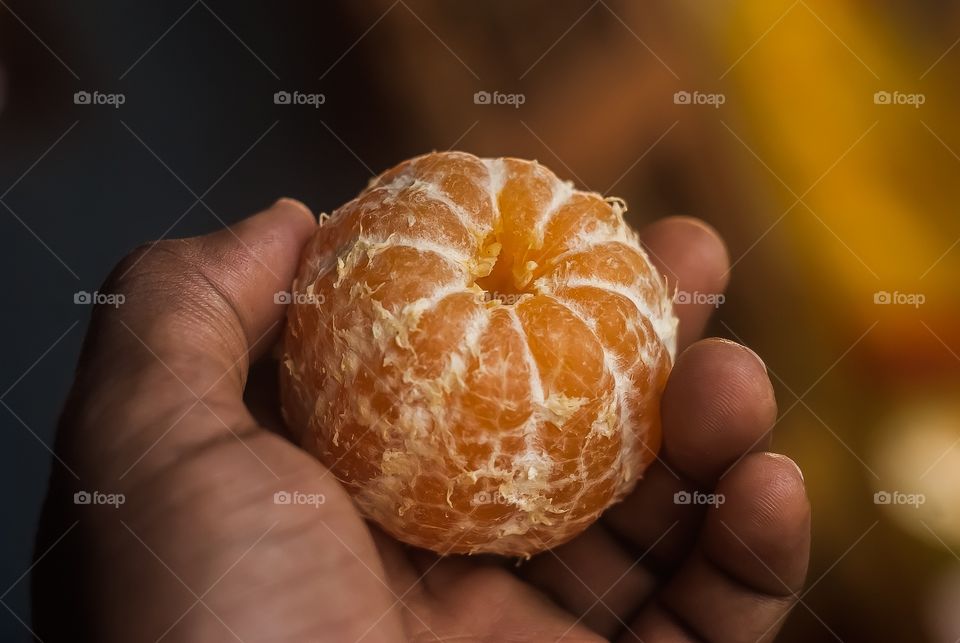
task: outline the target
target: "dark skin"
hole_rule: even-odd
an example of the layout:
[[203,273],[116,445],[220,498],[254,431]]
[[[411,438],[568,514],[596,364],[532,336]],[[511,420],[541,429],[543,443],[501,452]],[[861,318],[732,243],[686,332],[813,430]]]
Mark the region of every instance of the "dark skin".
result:
[[[364,521],[329,470],[278,432],[276,403],[262,395],[276,384],[250,383],[251,365],[263,358],[280,334],[284,311],[272,294],[290,287],[302,246],[317,224],[303,204],[283,199],[261,214],[205,237],[163,242],[137,250],[117,267],[103,291],[125,293],[125,305],[96,309],[58,439],[56,452],[78,477],[60,467],[55,471],[39,538],[34,596],[37,633],[46,640],[149,641],[403,641],[407,640],[572,641],[605,640],[751,642],[772,640],[802,586],[808,562],[810,515],[800,470],[786,457],[765,452],[777,411],[763,363],[749,349],[721,339],[697,340],[713,307],[709,305],[681,305],[679,355],[662,400],[664,447],[635,492],[574,541],[519,565],[491,557],[438,556],[398,543]],[[641,235],[660,271],[683,290],[718,293],[726,286],[727,254],[715,232],[695,220],[672,217],[648,227]],[[75,506],[69,501],[77,489],[126,494],[122,507]],[[726,501],[716,509],[673,503],[673,494],[680,489],[722,493]],[[274,504],[274,493],[285,489],[324,495],[322,506]]]

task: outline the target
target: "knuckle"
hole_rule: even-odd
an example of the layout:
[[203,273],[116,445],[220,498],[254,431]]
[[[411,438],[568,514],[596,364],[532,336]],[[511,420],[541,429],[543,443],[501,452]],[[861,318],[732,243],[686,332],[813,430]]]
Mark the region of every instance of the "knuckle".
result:
[[92,316],[94,321],[122,316],[126,310],[144,310],[157,312],[173,295],[190,297],[189,276],[193,270],[190,266],[197,261],[195,245],[191,240],[161,240],[140,245],[133,249],[116,264],[101,285],[100,291],[109,294],[113,302],[122,302],[122,306],[105,306],[98,303],[93,307]]
[[115,291],[128,291],[168,281],[173,276],[179,273],[183,273],[192,260],[189,240],[160,240],[143,244],[135,248],[118,262],[107,278],[104,287]]
[[[132,304],[129,313],[147,314],[155,322],[177,318],[201,321],[204,327],[218,327],[224,332],[232,331],[240,317],[229,288],[225,288],[225,278],[233,266],[243,266],[250,260],[247,249],[212,243],[203,236],[183,239],[165,239],[137,246],[118,263],[108,277],[103,287],[104,291],[116,293]],[[113,316],[114,310],[103,312]]]

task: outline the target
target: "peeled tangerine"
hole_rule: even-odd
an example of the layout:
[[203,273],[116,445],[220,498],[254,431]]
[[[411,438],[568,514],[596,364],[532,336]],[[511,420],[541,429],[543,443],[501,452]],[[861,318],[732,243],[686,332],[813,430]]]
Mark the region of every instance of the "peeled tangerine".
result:
[[659,398],[673,360],[677,325],[666,286],[624,221],[625,203],[575,189],[539,163],[509,158],[482,159],[461,152],[432,153],[403,162],[372,181],[365,191],[324,220],[305,249],[288,313],[281,380],[284,415],[305,448],[317,456],[347,488],[363,513],[399,540],[442,553],[493,553],[525,557],[569,540],[597,519],[604,509],[624,497],[654,458],[660,443]]

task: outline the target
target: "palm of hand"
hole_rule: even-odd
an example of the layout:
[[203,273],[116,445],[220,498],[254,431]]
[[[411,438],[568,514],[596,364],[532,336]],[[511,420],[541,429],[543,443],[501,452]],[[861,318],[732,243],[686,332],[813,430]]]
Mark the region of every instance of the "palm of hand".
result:
[[[809,513],[798,469],[785,457],[762,453],[777,411],[764,367],[750,351],[721,339],[692,343],[704,325],[710,307],[681,306],[681,353],[663,398],[664,451],[631,496],[574,541],[519,566],[490,557],[440,557],[399,544],[364,522],[328,469],[282,436],[270,384],[247,384],[249,365],[275,337],[284,312],[271,296],[290,284],[299,250],[314,226],[299,205],[283,200],[267,211],[210,237],[165,243],[136,252],[117,269],[110,285],[128,296],[125,307],[95,315],[56,449],[78,474],[77,480],[61,470],[54,478],[37,552],[50,551],[36,571],[36,618],[41,637],[59,640],[57,623],[72,620],[102,640],[335,640],[339,641],[450,640],[669,640],[756,641],[773,639],[803,582],[809,544]],[[661,270],[688,292],[720,292],[727,258],[713,232],[688,220],[674,219],[650,227],[643,236]],[[117,490],[128,498],[122,509],[64,507],[62,501],[77,489]],[[714,508],[673,502],[677,491],[714,492],[724,503]],[[323,495],[323,505],[274,503],[278,490]],[[62,584],[66,564],[82,566],[81,587]],[[78,530],[52,546],[76,519]],[[85,601],[70,600],[80,590]]]

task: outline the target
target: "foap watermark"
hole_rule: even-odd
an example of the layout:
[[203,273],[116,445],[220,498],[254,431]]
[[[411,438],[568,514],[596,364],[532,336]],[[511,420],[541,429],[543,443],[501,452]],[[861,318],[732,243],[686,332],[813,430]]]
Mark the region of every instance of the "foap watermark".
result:
[[878,291],[874,293],[873,299],[874,305],[902,305],[911,306],[918,308],[925,303],[926,299],[924,293],[902,293],[898,291],[888,292],[890,291]]
[[482,491],[475,494],[471,500],[471,504],[474,506],[495,505],[503,505],[508,504],[507,500],[499,490],[494,491]]
[[708,93],[697,91],[690,92],[690,91],[681,90],[674,93],[673,98],[674,104],[681,105],[706,105],[718,108],[726,102],[726,96],[722,93]]
[[98,491],[90,491],[82,490],[74,493],[73,500],[75,505],[99,505],[112,506],[118,508],[125,503],[125,495],[121,493],[106,493]]
[[301,305],[324,305],[326,296],[321,293],[294,292],[286,291],[279,291],[274,294],[274,303],[282,305],[296,304]]
[[273,497],[273,501],[275,505],[299,505],[312,506],[317,509],[326,502],[325,494],[319,493],[309,493],[298,491],[276,491]]
[[692,292],[678,290],[675,294],[673,300],[675,304],[682,305],[694,304],[699,305],[710,305],[718,308],[725,303],[725,295],[721,293],[704,293],[696,291]]
[[529,296],[524,293],[503,293],[496,291],[485,291],[477,294],[477,302],[483,304],[494,302],[504,305],[514,305],[519,302],[522,297]]
[[926,500],[925,495],[921,493],[909,493],[897,491],[886,491],[882,490],[874,493],[873,498],[874,504],[879,505],[902,505],[911,506],[916,509],[921,505],[925,504]]
[[504,93],[497,91],[491,92],[480,90],[473,95],[473,102],[477,105],[509,105],[518,108],[526,102],[525,94],[519,93]]
[[79,105],[109,106],[118,108],[127,102],[124,94],[120,93],[104,93],[97,91],[91,91],[81,90],[74,93],[73,98],[74,104]]
[[698,491],[684,491],[675,492],[673,498],[674,504],[679,505],[687,505],[710,506],[717,508],[725,503],[725,495],[718,493],[705,493]]
[[918,108],[926,102],[926,96],[922,93],[909,93],[898,91],[888,91],[882,90],[874,93],[873,98],[874,105],[904,105]]
[[273,102],[277,105],[302,105],[311,106],[315,109],[326,103],[326,96],[322,93],[306,93],[298,91],[289,92],[287,91],[279,91],[274,93]]
[[83,291],[76,291],[73,296],[74,303],[80,305],[108,305],[117,308],[125,303],[125,295],[121,293],[102,293],[98,291],[91,292]]

